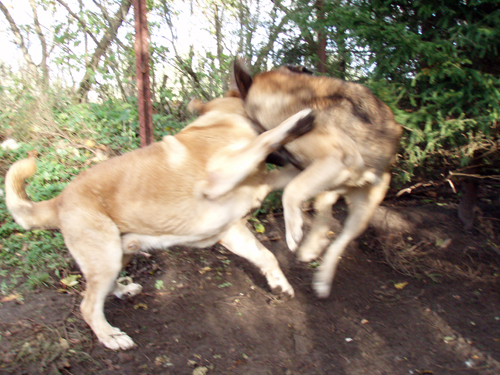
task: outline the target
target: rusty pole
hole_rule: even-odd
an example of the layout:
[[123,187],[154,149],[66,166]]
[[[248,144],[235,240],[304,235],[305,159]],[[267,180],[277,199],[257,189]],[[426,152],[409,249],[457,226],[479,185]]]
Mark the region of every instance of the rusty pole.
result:
[[146,0],[133,0],[135,23],[135,44],[136,66],[136,82],[138,90],[138,109],[140,129],[141,148],[154,142],[152,119],[152,110],[150,84],[149,71],[149,46],[147,20]]

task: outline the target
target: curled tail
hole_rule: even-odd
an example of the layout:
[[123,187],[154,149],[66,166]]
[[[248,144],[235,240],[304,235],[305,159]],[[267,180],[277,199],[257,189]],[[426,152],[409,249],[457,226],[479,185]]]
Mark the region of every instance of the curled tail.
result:
[[16,222],[26,230],[37,229],[59,229],[59,222],[56,202],[57,203],[58,197],[45,201],[35,203],[28,198],[25,189],[25,180],[33,175],[36,170],[36,163],[34,158],[29,158],[18,161],[12,165],[7,173],[5,181],[6,205]]

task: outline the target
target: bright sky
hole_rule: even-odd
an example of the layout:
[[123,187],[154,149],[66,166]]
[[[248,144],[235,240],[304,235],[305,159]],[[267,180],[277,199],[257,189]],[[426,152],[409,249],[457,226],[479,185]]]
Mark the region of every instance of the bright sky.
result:
[[[176,1],[176,8],[179,13],[173,20],[177,39],[176,47],[179,54],[186,54],[189,50],[189,45],[194,44],[196,52],[203,53],[208,49],[215,54],[215,38],[210,35],[209,24],[199,8],[195,8],[196,14],[191,15],[189,4],[183,1]],[[0,56],[0,61],[16,70],[20,64],[24,64],[24,59],[22,53],[14,42],[14,36],[4,15],[0,13]],[[11,15],[20,29],[24,25],[31,25],[33,17],[29,0],[3,0],[3,4],[8,8]],[[39,7],[38,16],[46,37],[50,37],[52,33],[51,27],[61,21],[65,21],[69,14],[59,6],[60,11],[55,14],[51,11],[44,11]],[[25,40],[29,52],[36,65],[41,61],[41,49],[39,39],[33,35],[31,40]],[[166,46],[172,50],[170,29],[166,29],[162,35],[151,35],[151,40],[158,44]],[[133,25],[123,24],[119,30],[119,37],[123,38],[127,32],[133,32]],[[75,51],[83,54],[84,46],[82,42],[79,46],[69,46]],[[90,9],[96,8],[92,1],[84,0],[85,5]],[[73,0],[66,0],[72,9],[79,9]],[[129,12],[129,17],[133,16],[133,7]],[[148,21],[154,21],[150,13]],[[51,66],[51,70],[57,70],[57,66]],[[51,45],[52,41],[47,41]],[[96,13],[100,11],[95,9]],[[79,75],[83,75],[82,71]]]

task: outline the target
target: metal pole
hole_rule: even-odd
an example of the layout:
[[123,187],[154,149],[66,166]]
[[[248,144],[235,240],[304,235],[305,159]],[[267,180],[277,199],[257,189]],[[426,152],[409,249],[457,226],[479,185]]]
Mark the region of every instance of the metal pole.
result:
[[152,110],[150,84],[149,71],[149,46],[147,20],[147,15],[146,0],[133,0],[135,20],[135,44],[136,66],[136,80],[138,91],[138,109],[140,129],[141,148],[154,142],[152,119]]

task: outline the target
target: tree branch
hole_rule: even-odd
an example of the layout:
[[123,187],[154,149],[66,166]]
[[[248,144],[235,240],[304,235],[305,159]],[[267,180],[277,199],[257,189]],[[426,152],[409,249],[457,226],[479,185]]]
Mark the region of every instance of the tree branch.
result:
[[0,9],[5,16],[8,22],[13,33],[15,38],[14,42],[20,48],[27,63],[30,68],[36,73],[37,67],[33,61],[28,51],[21,33],[14,20],[10,14],[7,8],[0,0]]
[[253,68],[259,68],[262,64],[264,60],[272,49],[276,40],[279,35],[283,30],[284,25],[288,22],[290,18],[290,14],[286,13],[282,18],[278,26],[275,26],[269,36],[269,39],[265,47],[263,47],[260,51],[256,61]]
[[42,50],[42,58],[41,62],[42,72],[42,79],[43,83],[47,85],[49,81],[49,72],[47,60],[48,58],[48,53],[46,40],[41,28],[38,18],[38,15],[35,0],[30,0],[30,4],[33,12],[34,23],[35,27],[35,31],[40,41]]
[[90,91],[91,85],[91,78],[97,68],[101,58],[105,53],[112,41],[116,38],[117,32],[130,8],[132,3],[131,0],[122,0],[119,10],[117,11],[112,20],[104,35],[98,44],[91,59],[86,66],[86,72],[80,84],[78,91],[78,96],[80,101],[84,101],[88,92]]
[[100,44],[99,43],[99,42],[92,32],[88,29],[86,22],[71,10],[67,4],[62,0],[55,0],[60,4],[61,4],[76,21],[80,24],[87,35],[89,35],[96,45]]

